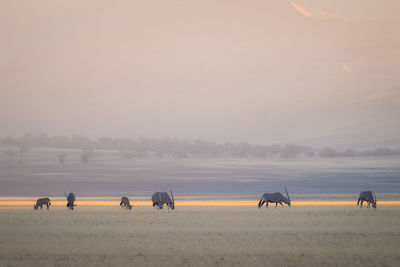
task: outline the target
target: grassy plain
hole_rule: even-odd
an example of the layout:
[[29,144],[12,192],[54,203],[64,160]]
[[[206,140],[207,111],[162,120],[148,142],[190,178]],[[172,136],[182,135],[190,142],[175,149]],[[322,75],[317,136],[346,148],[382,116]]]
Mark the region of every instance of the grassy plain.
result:
[[140,206],[130,211],[116,207],[79,207],[71,212],[62,207],[54,207],[49,210],[36,211],[24,209],[0,209],[0,266],[400,266],[400,206],[381,206],[376,209],[368,208],[360,209],[354,206],[302,206],[289,208],[219,207],[202,206],[198,207],[178,207],[173,211],[164,210],[156,211],[151,208]]

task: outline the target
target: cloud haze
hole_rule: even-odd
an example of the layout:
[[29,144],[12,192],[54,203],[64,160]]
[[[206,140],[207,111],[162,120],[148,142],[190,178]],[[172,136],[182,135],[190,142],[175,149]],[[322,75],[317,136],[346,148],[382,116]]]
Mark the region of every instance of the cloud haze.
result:
[[327,20],[336,20],[344,22],[349,22],[347,21],[355,20],[353,19],[347,18],[345,17],[327,13],[321,11],[311,10],[307,10],[303,7],[292,2],[289,3],[300,13],[307,17],[314,18],[312,19]]
[[[219,142],[244,140],[257,143],[292,142],[316,145],[334,144],[341,145],[387,144],[400,146],[400,124],[397,117],[400,112],[400,60],[396,49],[400,47],[399,20],[382,18],[382,14],[390,15],[391,9],[400,7],[398,2],[389,1],[393,8],[375,15],[371,0],[359,8],[340,2],[336,8],[313,1],[286,1],[258,0],[251,4],[244,0],[220,1],[113,1],[15,1],[7,0],[0,3],[0,31],[2,42],[0,53],[0,111],[1,135],[19,135],[25,132],[46,132],[50,134],[84,134],[92,136],[142,136],[159,137],[168,136],[185,139],[201,138]],[[316,20],[305,17],[295,6],[319,11],[318,15],[328,20]],[[335,15],[346,17],[362,18],[364,21],[338,20]]]

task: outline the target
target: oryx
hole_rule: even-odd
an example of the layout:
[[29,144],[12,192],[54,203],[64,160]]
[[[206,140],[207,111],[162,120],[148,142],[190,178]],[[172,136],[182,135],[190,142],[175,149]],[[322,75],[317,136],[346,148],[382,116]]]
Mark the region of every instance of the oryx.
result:
[[120,205],[121,207],[125,207],[129,209],[132,209],[132,205],[131,205],[129,200],[128,197],[124,196],[121,199]]
[[360,208],[362,208],[363,203],[365,200],[368,204],[367,208],[368,207],[372,204],[373,208],[376,208],[376,198],[375,193],[374,193],[370,191],[362,191],[359,196],[359,198],[357,202],[357,207],[360,203]]
[[287,197],[285,197],[282,193],[278,192],[272,193],[265,193],[261,198],[258,205],[258,208],[262,208],[261,207],[265,202],[268,209],[268,203],[276,203],[276,208],[279,203],[283,208],[283,203],[287,204],[290,208],[291,206],[291,201],[287,190],[286,187],[284,187],[286,192]]
[[157,209],[162,209],[164,204],[166,204],[168,208],[174,209],[175,207],[174,203],[174,199],[172,191],[170,191],[171,196],[166,192],[155,192],[152,196],[153,207],[155,207],[157,204]]
[[67,207],[72,210],[75,208],[73,207],[77,205],[74,204],[75,200],[75,194],[72,192],[69,193],[67,197],[67,195],[64,191],[64,193],[67,199],[67,203],[68,202],[66,206]]
[[42,209],[42,205],[46,205],[48,210],[51,203],[49,198],[41,198],[37,200],[35,206],[34,204],[34,209],[37,210],[40,206],[40,209]]

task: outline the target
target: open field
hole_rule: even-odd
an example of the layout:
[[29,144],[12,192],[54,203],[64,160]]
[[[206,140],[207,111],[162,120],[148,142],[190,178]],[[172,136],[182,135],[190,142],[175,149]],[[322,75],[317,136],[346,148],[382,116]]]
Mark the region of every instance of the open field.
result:
[[59,207],[41,211],[0,209],[0,266],[168,266],[321,266],[400,266],[400,206],[382,206],[375,209],[350,206],[309,207],[303,206],[288,208],[224,207],[178,207],[173,211],[156,211],[149,207],[136,207],[131,211],[114,207],[82,207],[72,211]]

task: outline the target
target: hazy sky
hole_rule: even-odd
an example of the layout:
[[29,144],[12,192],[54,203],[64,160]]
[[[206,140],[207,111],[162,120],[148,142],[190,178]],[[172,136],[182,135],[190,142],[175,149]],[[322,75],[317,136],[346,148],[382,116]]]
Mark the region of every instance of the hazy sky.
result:
[[213,141],[246,141],[258,143],[290,142],[323,146],[329,144],[349,146],[386,145],[400,146],[400,1],[354,0],[327,1],[317,0],[218,0],[192,0],[112,1],[97,0],[75,1],[47,0],[26,1],[2,0],[0,4],[0,136],[45,132],[49,134],[83,134],[95,137],[106,136],[124,136],[174,137],[184,139],[200,138]]

